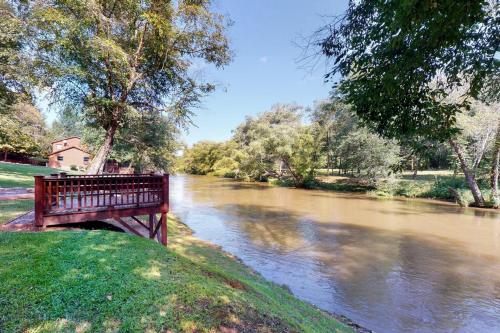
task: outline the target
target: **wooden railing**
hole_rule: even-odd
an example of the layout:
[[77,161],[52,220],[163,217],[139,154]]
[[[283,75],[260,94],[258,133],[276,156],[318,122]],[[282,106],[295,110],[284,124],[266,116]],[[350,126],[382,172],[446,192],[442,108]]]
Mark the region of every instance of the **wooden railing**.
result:
[[[162,214],[160,221],[156,221],[158,225],[164,223],[166,245],[166,214],[169,208],[168,196],[169,184],[169,175],[143,174],[126,175],[122,174],[88,175],[67,175],[63,173],[58,175],[44,176],[35,176],[35,225],[39,227],[58,224],[89,221],[101,219],[114,219],[123,224],[130,230],[130,225],[123,221],[120,217],[131,217],[150,231],[148,235],[154,237],[154,230],[162,229],[159,225],[152,226],[155,222],[157,212]],[[138,219],[134,217],[138,215],[150,215],[150,225],[146,226]]]

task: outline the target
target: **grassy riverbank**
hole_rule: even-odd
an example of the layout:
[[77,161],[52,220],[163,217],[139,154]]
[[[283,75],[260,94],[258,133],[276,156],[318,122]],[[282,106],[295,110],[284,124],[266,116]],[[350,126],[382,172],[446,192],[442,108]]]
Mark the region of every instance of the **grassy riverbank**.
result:
[[283,288],[267,281],[235,259],[213,246],[192,237],[188,229],[173,217],[169,223],[170,244],[167,249],[149,240],[121,233],[106,231],[59,231],[40,233],[0,233],[0,308],[0,332],[33,332],[160,331],[207,332],[236,330],[242,332],[284,332],[289,331],[312,332],[350,332],[348,328],[327,314],[295,298]]
[[[346,192],[357,192],[366,193],[378,197],[391,197],[424,198],[457,202],[463,206],[467,206],[473,203],[473,198],[462,174],[454,175],[452,171],[446,170],[429,170],[422,171],[415,177],[408,172],[402,173],[390,178],[380,180],[375,183],[359,178],[346,176],[330,175],[325,172],[320,172],[316,179],[316,182],[310,185],[310,189],[316,189]],[[486,181],[479,180],[478,182],[485,198],[490,198],[490,188]],[[274,180],[269,180],[270,184],[280,186],[293,186],[293,183],[281,182]],[[449,190],[453,189],[455,193]]]

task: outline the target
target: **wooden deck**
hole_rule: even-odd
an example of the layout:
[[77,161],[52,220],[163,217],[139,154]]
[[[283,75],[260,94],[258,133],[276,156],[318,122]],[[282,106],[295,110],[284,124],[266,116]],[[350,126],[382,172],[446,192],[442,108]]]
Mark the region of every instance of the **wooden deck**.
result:
[[[46,176],[35,176],[35,215],[34,226],[39,227],[52,226],[71,223],[79,223],[89,221],[104,220],[113,221],[129,231],[140,236],[146,236],[152,239],[156,237],[162,244],[167,245],[167,215],[169,208],[169,175],[143,174],[126,175],[118,174],[96,175],[67,175],[63,173],[58,175]],[[138,217],[147,215],[147,221]],[[157,214],[161,215],[159,220]]]

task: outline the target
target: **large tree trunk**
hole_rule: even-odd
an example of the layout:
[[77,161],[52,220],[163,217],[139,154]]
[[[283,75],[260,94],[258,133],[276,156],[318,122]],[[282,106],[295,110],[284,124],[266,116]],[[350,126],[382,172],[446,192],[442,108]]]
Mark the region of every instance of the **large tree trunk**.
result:
[[494,144],[492,157],[493,157],[492,165],[491,170],[491,190],[493,203],[495,208],[498,208],[499,204],[498,185],[499,172],[500,152],[500,124],[497,128]]
[[460,165],[464,174],[466,181],[472,193],[476,207],[484,207],[485,203],[483,196],[475,178],[474,174],[468,167],[461,149],[457,142],[450,138],[449,142],[456,155],[459,160]]
[[105,139],[104,142],[98,151],[87,171],[87,174],[97,174],[102,173],[103,166],[106,161],[110,151],[113,145],[114,138],[117,128],[117,124],[112,124],[106,131]]
[[304,187],[304,182],[302,177],[294,172],[288,161],[283,161],[288,169],[290,173],[292,176],[294,183],[297,188],[301,188]]

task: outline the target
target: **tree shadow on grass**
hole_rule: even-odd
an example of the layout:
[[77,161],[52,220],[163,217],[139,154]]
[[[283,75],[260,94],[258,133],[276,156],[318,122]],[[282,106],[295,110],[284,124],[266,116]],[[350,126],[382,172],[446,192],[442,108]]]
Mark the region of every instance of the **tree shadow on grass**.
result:
[[232,285],[224,275],[178,254],[146,239],[124,234],[99,230],[95,231],[84,231],[37,233],[0,233],[0,256],[2,263],[0,270],[0,307],[2,311],[0,318],[0,332],[34,331],[49,332],[136,331],[218,331],[224,328],[251,332],[270,331],[283,332],[290,331],[289,326],[266,310],[257,308],[259,296],[237,284]]

